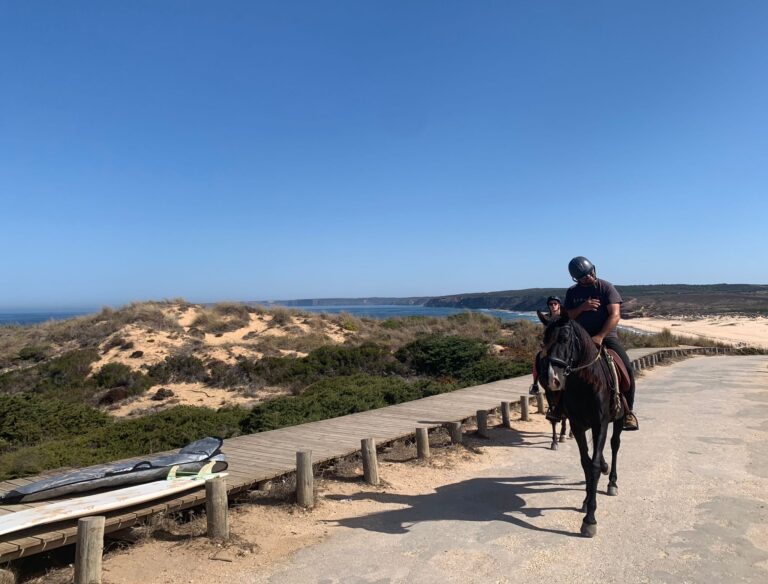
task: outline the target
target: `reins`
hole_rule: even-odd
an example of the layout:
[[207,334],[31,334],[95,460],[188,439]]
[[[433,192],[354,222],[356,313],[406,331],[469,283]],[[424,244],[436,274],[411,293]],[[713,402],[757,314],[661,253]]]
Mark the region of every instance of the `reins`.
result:
[[574,367],[570,361],[567,363],[560,359],[553,357],[547,357],[551,363],[561,367],[564,369],[564,377],[568,376],[573,372],[589,367],[598,361],[603,353],[603,346],[601,345],[597,352],[596,356],[593,360],[586,364]]

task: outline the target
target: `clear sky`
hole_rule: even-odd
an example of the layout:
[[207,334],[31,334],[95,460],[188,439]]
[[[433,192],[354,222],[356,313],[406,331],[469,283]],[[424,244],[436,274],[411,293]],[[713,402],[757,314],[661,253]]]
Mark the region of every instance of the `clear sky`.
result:
[[768,283],[768,2],[691,0],[521,1],[293,1],[257,2],[0,0],[0,239],[2,266],[0,307],[88,306],[181,296],[194,301],[424,295],[568,285],[567,262],[574,254],[590,256],[602,277],[619,284],[692,283]]

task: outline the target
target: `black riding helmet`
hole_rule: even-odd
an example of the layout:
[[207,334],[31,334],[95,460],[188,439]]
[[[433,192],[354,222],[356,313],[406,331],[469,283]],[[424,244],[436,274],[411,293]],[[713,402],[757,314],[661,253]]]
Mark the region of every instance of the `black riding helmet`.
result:
[[557,302],[557,303],[562,305],[562,303],[561,299],[557,296],[549,296],[547,299],[547,304],[548,304],[553,301]]
[[575,281],[595,271],[595,267],[590,260],[582,256],[576,256],[568,263],[568,269],[571,276]]

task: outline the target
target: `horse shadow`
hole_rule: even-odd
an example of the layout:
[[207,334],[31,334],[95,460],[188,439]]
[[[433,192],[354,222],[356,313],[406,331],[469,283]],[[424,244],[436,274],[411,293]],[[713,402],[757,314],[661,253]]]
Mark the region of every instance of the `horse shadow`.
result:
[[583,487],[578,484],[567,484],[552,482],[561,477],[545,476],[475,478],[439,487],[434,492],[421,495],[409,495],[381,492],[360,492],[353,495],[327,495],[328,500],[369,500],[381,503],[403,505],[403,508],[379,511],[365,516],[345,518],[328,522],[350,528],[392,534],[403,534],[408,532],[411,526],[426,521],[469,521],[486,522],[497,521],[509,523],[521,528],[567,536],[580,537],[578,533],[540,527],[526,520],[544,516],[545,511],[581,511],[576,507],[536,507],[528,505],[525,495],[569,491],[582,491]]

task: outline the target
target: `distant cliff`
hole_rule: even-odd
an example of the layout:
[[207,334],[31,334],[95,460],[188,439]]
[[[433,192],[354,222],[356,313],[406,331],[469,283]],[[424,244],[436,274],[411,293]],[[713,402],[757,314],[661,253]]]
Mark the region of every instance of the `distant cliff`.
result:
[[[616,286],[624,301],[621,314],[626,318],[659,315],[714,314],[768,314],[768,285],[729,284],[697,285],[672,284],[668,285],[638,285]],[[482,293],[461,294],[431,298],[426,302],[427,306],[504,309],[525,311],[543,308],[547,295],[558,295],[564,298],[565,289],[527,289]]]
[[[664,284],[660,285],[618,285],[617,289],[623,297],[622,314],[625,318],[660,315],[713,314],[768,314],[768,285],[732,284],[693,285],[681,284]],[[531,311],[545,308],[546,298],[551,295],[565,296],[566,288],[534,288],[528,289],[459,294],[431,297],[414,297],[396,298],[386,297],[303,299],[274,302],[281,305],[298,307],[305,306],[408,305],[422,305],[430,307],[448,307],[474,309],[497,309],[519,311]]]
[[380,297],[370,297],[368,298],[331,298],[309,299],[280,300],[272,301],[262,301],[252,302],[256,304],[270,305],[274,304],[291,307],[314,306],[347,306],[370,305],[425,305],[431,297],[406,297],[402,298]]
[[453,307],[473,309],[497,309],[519,311],[533,311],[537,309],[544,309],[547,297],[553,295],[564,297],[565,289],[550,289],[530,289],[483,293],[473,293],[436,297],[431,298],[425,302],[425,306],[436,307]]

